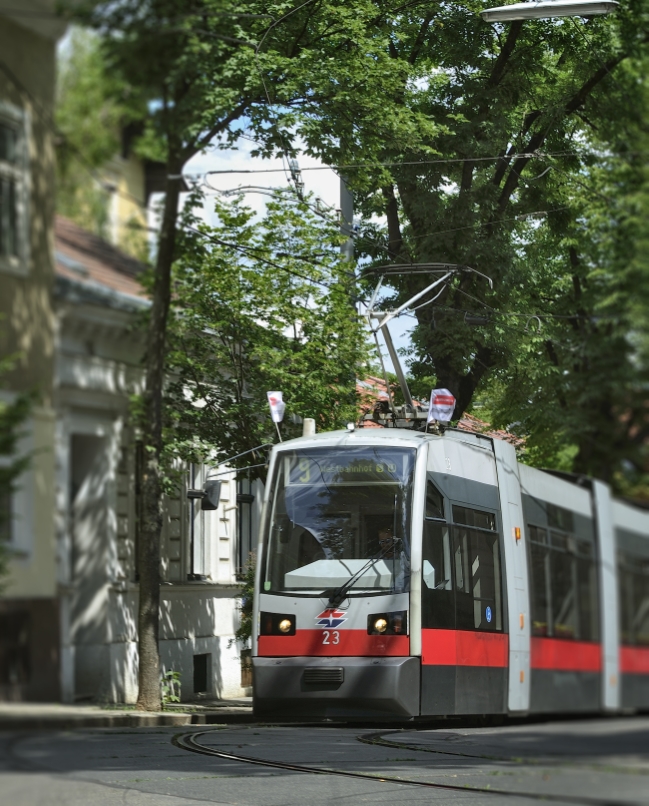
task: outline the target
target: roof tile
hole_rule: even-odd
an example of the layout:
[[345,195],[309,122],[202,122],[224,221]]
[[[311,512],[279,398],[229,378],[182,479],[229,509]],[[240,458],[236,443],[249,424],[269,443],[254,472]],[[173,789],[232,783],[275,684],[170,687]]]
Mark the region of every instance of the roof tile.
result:
[[57,215],[55,219],[54,235],[55,239],[55,270],[57,275],[78,281],[101,286],[132,296],[147,297],[146,293],[139,280],[146,267],[143,263],[131,257],[99,237],[85,230],[67,218]]

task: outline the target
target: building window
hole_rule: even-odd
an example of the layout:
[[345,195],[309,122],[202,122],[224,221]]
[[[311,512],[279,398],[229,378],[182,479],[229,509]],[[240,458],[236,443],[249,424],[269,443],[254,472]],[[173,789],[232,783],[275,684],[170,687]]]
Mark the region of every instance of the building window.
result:
[[0,269],[14,273],[22,273],[26,270],[27,246],[27,156],[26,115],[15,107],[0,101]]
[[427,483],[426,502],[426,518],[428,519],[445,520],[443,496],[430,479]]
[[[597,594],[597,570],[593,545],[570,534],[529,524],[530,584],[532,623],[532,634],[541,637],[550,637],[589,641],[597,641],[599,637]],[[564,517],[560,522],[564,528],[572,526],[572,520]],[[550,522],[559,522],[555,519],[549,518]]]
[[238,508],[237,527],[238,534],[236,579],[241,580],[245,578],[247,568],[251,558],[251,553],[255,550],[254,542],[252,516],[252,508],[255,498],[252,492],[252,483],[248,477],[237,481],[237,504]]

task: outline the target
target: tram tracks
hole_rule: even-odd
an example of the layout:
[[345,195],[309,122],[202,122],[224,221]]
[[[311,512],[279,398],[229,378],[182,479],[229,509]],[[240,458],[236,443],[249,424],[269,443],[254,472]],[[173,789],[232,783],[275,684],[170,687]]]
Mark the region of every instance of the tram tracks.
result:
[[[629,801],[515,790],[499,789],[488,786],[483,787],[445,783],[438,781],[424,781],[391,775],[359,772],[328,767],[300,764],[257,758],[214,748],[201,743],[199,739],[220,729],[211,729],[203,731],[180,734],[173,738],[174,745],[186,751],[230,761],[236,761],[257,766],[293,772],[341,777],[439,790],[467,793],[485,794],[500,797],[515,797],[559,803],[576,804],[583,806],[636,806],[637,801]],[[407,750],[431,752],[480,760],[501,761],[514,761],[511,759],[424,748],[420,746],[380,740],[384,734],[375,733],[362,736],[356,736],[357,740],[364,743]]]
[[[570,760],[540,759],[517,756],[507,756],[482,753],[470,753],[444,748],[427,747],[421,744],[414,744],[386,739],[385,736],[403,734],[402,730],[384,731],[364,736],[358,736],[357,740],[361,743],[393,749],[408,750],[446,756],[453,756],[464,758],[530,766],[550,766],[560,768],[579,768],[602,769],[602,766],[582,760]],[[639,774],[649,774],[646,770],[631,769],[609,764],[605,767],[607,771],[625,774],[631,772]]]

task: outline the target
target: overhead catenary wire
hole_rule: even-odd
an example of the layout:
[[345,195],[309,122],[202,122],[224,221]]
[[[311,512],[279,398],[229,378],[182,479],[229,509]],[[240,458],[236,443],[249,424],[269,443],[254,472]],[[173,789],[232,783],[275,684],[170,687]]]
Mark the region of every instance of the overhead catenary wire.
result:
[[[285,20],[316,0],[306,0],[295,8],[288,11],[282,16],[276,20],[273,20],[264,33],[256,47],[254,53],[255,65],[262,84],[268,105],[273,106],[274,104],[271,98],[259,61],[259,55],[264,42],[271,31]],[[288,155],[290,148],[286,147],[285,134],[282,130],[280,136],[284,150],[282,157],[282,163],[286,158],[288,171],[286,167],[282,169],[290,183],[293,172],[291,170]],[[295,191],[299,198],[302,196],[296,179],[295,186]]]
[[[469,225],[462,227],[436,231],[419,236],[410,236],[409,241],[441,234],[447,234],[460,231],[499,225],[506,222],[523,219],[528,217],[544,215],[564,209],[569,209],[569,204],[546,211],[536,211],[494,221]],[[146,206],[139,198],[119,188],[109,188],[80,150],[76,146],[72,146],[72,152],[91,177],[106,193],[115,194],[132,202],[145,210]],[[496,161],[504,158],[502,154],[494,157],[474,157],[450,158],[422,161],[383,162],[373,163],[374,166],[400,166],[423,165],[441,163],[460,163],[469,160],[473,162],[480,161]],[[55,135],[60,133],[52,118],[41,108],[39,103],[15,76],[5,63],[0,59],[0,68],[22,93],[26,93],[37,109],[42,119]],[[277,169],[236,169],[218,170],[201,173],[169,175],[169,179],[176,178],[194,179],[219,174],[260,173],[283,173],[289,178],[286,168]],[[362,164],[315,166],[301,167],[300,171],[340,170],[365,167],[372,167]],[[562,156],[575,156],[574,151],[568,152],[536,152],[532,154],[523,151],[513,157],[533,156],[540,159]],[[607,152],[606,156],[640,156],[646,152]],[[252,190],[253,186],[223,191],[214,188],[208,184],[209,188],[220,193],[233,194],[240,190]],[[368,241],[383,249],[388,247],[372,241],[365,236],[352,232],[351,237]],[[255,187],[255,191],[272,193],[272,188]],[[322,214],[321,210],[313,208],[318,214]]]
[[[428,160],[404,161],[383,161],[367,164],[355,163],[327,166],[312,166],[300,168],[300,172],[323,170],[349,170],[384,166],[389,167],[461,163],[468,161],[474,162],[505,160],[505,155],[500,154],[495,156],[479,157],[466,156],[454,158],[440,158]],[[273,105],[262,71],[258,63],[258,56],[265,40],[272,30],[291,16],[316,0],[307,0],[276,20],[269,14],[253,14],[225,11],[206,11],[207,16],[225,16],[258,19],[268,19],[272,21],[265,31],[254,52],[268,105]],[[60,19],[64,16],[57,12],[29,10],[9,6],[2,13],[27,16],[41,16]],[[543,159],[547,157],[574,156],[574,151],[552,152],[535,151],[506,156],[507,160],[524,157]],[[246,173],[259,173],[282,172],[290,179],[286,167],[275,169],[229,169],[209,171],[202,175]],[[105,189],[106,191],[124,196],[141,205],[140,200],[118,189],[114,190]],[[198,15],[186,14],[177,19],[188,19]],[[582,31],[578,33],[588,42]],[[195,175],[188,173],[187,178]],[[201,12],[201,17],[206,16]]]
[[[258,253],[263,251],[261,247],[257,249],[253,247],[245,247],[241,245],[226,241],[194,227],[187,226],[188,230],[193,232],[218,245],[238,251],[244,254],[253,254],[253,259],[267,264],[272,267],[308,282],[323,287],[330,291],[334,284],[330,284],[289,268]],[[366,304],[366,300],[354,295],[353,302]],[[281,253],[282,256],[287,256],[286,253]],[[288,255],[289,257],[294,258],[294,255]]]
[[[348,170],[377,168],[384,167],[411,167],[441,164],[451,164],[468,162],[496,162],[504,160],[510,161],[517,158],[540,159],[565,156],[584,156],[584,151],[577,155],[574,150],[566,151],[550,152],[540,151],[528,152],[524,151],[510,155],[474,156],[468,155],[461,157],[442,157],[424,160],[375,161],[370,163],[361,163],[339,164],[308,166],[300,168],[301,172],[321,171],[330,170],[335,172]],[[286,173],[284,168],[245,168],[240,169],[217,169],[201,172],[181,174],[173,174],[168,178],[200,178],[211,175],[223,175],[269,173]],[[616,156],[629,154],[629,152],[613,152],[607,151],[605,155]],[[587,156],[601,156],[600,152],[588,152]]]
[[[466,155],[459,157],[437,157],[432,159],[414,160],[377,160],[366,163],[332,164],[308,166],[299,168],[301,172],[358,170],[384,167],[411,167],[441,164],[451,164],[468,162],[488,162],[511,161],[519,158],[536,159],[542,160],[559,157],[593,157],[604,158],[620,156],[642,156],[649,152],[636,150],[613,151],[609,150],[594,149],[589,151],[583,150],[544,151],[538,150],[532,151],[523,151],[512,154],[501,154],[486,156],[478,156]],[[196,179],[211,175],[230,175],[264,173],[286,173],[285,168],[276,168],[213,169],[208,171],[180,174],[173,174],[168,178],[192,178]]]

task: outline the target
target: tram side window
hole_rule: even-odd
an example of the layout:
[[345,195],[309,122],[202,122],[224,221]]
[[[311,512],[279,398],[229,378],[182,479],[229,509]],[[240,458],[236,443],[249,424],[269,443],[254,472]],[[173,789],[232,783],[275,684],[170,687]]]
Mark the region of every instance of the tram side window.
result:
[[[499,536],[496,530],[495,515],[477,510],[453,506],[454,525],[427,518],[425,526],[423,553],[422,625],[429,628],[492,631],[502,631],[502,605]],[[475,528],[473,524],[485,524],[492,528]]]
[[649,559],[621,552],[618,555],[618,579],[620,603],[622,643],[628,645],[649,646]]
[[422,614],[422,627],[455,629],[455,627],[454,552],[451,530],[447,524],[426,519],[424,535],[423,557]]
[[492,513],[454,505],[452,509],[453,511],[453,519],[456,524],[462,524],[492,531],[496,531],[495,515]]
[[[530,545],[530,579],[532,622],[532,634],[536,636],[595,641],[599,638],[596,567],[592,544],[555,530],[529,525]],[[572,525],[572,521],[565,518],[561,521],[564,525]]]
[[549,527],[558,529],[564,532],[574,532],[574,516],[573,512],[562,507],[548,503],[546,506],[546,511]]
[[426,495],[426,518],[444,520],[445,518],[443,496],[431,481],[428,481]]
[[550,591],[549,587],[550,579],[548,567],[547,536],[547,530],[529,525],[528,529],[530,537],[530,578],[531,600],[532,630],[533,635],[542,636],[547,636],[551,634],[550,596]]

